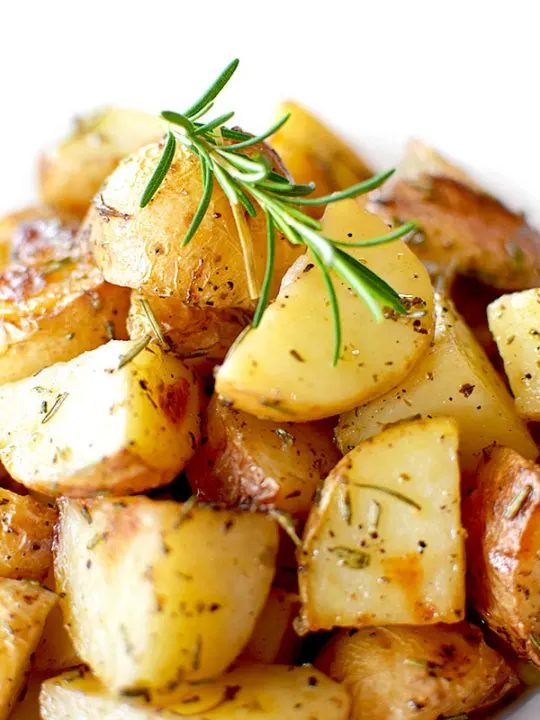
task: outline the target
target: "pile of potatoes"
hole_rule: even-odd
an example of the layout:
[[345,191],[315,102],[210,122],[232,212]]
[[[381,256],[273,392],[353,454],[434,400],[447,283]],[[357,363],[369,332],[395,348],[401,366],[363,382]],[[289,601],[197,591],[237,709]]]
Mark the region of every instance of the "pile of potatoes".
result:
[[[460,717],[514,698],[523,687],[518,659],[540,669],[540,479],[534,421],[540,420],[540,235],[430,148],[413,142],[393,179],[365,201],[345,200],[327,207],[321,219],[324,234],[338,241],[354,243],[385,234],[395,221],[415,221],[419,228],[404,241],[347,250],[399,292],[410,312],[400,317],[388,309],[381,323],[345,283],[333,278],[341,312],[343,340],[338,364],[332,366],[332,315],[322,278],[309,254],[278,236],[271,303],[257,329],[249,328],[256,304],[246,274],[240,238],[229,202],[216,183],[207,214],[190,244],[180,244],[203,192],[197,158],[179,146],[163,185],[144,209],[139,200],[163,149],[163,121],[143,112],[111,108],[81,120],[70,137],[39,160],[41,205],[11,214],[0,223],[0,720],[131,720],[283,720],[435,720]],[[368,178],[371,171],[352,149],[299,105],[287,103],[291,118],[263,148],[276,169],[303,184],[315,179],[320,196]],[[246,219],[253,247],[255,283],[262,283],[267,259],[264,214]]]

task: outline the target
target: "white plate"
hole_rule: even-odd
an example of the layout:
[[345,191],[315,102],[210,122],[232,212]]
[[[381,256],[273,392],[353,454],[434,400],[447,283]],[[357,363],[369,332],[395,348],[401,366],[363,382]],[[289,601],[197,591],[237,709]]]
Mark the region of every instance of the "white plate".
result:
[[[153,108],[183,109],[232,57],[240,56],[242,65],[224,101],[224,110],[236,108],[239,125],[256,130],[264,129],[278,100],[289,97],[304,101],[341,130],[379,167],[396,163],[407,138],[420,137],[459,161],[490,189],[540,224],[538,101],[538,7],[532,0],[512,0],[511,4],[480,0],[453,0],[452,4],[420,0],[371,0],[274,0],[267,4],[251,0],[184,2],[177,0],[153,0],[149,2],[94,0],[90,3],[74,3],[69,0],[49,0],[45,3],[3,3],[1,13],[2,113],[0,117],[0,212],[29,202],[33,195],[36,152],[61,132],[69,115],[105,103]],[[537,720],[540,716],[539,696],[501,717],[517,720]]]

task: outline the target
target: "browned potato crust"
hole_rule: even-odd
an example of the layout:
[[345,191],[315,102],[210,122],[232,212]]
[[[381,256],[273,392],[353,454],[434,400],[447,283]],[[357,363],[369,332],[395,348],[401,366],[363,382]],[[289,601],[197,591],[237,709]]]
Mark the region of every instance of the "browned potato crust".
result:
[[455,268],[455,272],[473,275],[488,285],[502,289],[519,289],[535,287],[540,283],[540,233],[529,225],[523,215],[513,212],[496,199],[474,185],[465,173],[449,164],[432,149],[418,142],[411,142],[407,154],[394,178],[376,197],[379,212],[389,218],[417,222],[421,230],[411,246],[422,260],[444,274]]
[[[216,181],[208,210],[197,232],[186,247],[182,247],[182,242],[203,194],[199,159],[179,145],[172,165],[158,191],[146,208],[140,208],[140,199],[163,151],[162,144],[154,144],[144,148],[124,160],[106,182],[98,199],[98,222],[91,239],[96,261],[109,282],[138,289],[147,293],[175,297],[190,305],[220,308],[252,308],[255,303],[249,292],[242,248],[231,205]],[[267,245],[265,216],[259,211],[255,218],[246,217],[253,248],[254,276],[260,289],[266,265]],[[276,294],[283,275],[303,249],[281,239],[276,244],[275,272],[271,290],[272,297]]]
[[[299,104],[290,101],[280,104],[276,114],[278,119],[290,112],[290,118],[271,138],[270,143],[280,155],[296,183],[302,184],[314,182],[316,187],[313,197],[320,197],[348,187],[370,177],[373,173],[362,158],[344,141],[310,112]],[[316,206],[306,210],[315,217],[321,217],[324,211],[324,206]]]
[[341,632],[327,646],[316,664],[319,668],[344,685],[352,697],[351,720],[436,720],[458,716],[473,710],[488,707],[500,700],[511,689],[517,685],[517,680],[508,664],[499,654],[485,643],[479,630],[471,625],[464,623],[454,626],[437,625],[430,627],[395,626],[391,628],[377,627]]
[[495,447],[486,451],[477,471],[475,488],[464,503],[464,520],[468,533],[467,547],[469,580],[468,589],[475,608],[494,631],[509,642],[518,655],[540,665],[540,467],[509,448]]
[[305,517],[310,510],[315,493],[323,480],[340,459],[341,454],[333,443],[331,425],[324,423],[277,423],[259,419],[222,404],[215,395],[208,406],[206,426],[206,439],[188,467],[188,477],[193,488],[204,500],[232,505],[270,505],[300,518]]
[[57,516],[55,509],[40,502],[28,495],[22,496],[0,487],[0,577],[16,579],[43,580],[52,565],[52,549],[53,531]]
[[163,133],[163,128],[159,118],[140,111],[117,108],[106,108],[100,111],[75,119],[75,126],[70,136],[51,151],[43,154],[40,159],[39,168],[39,191],[44,202],[59,210],[83,217],[94,196],[107,176],[115,169],[120,160],[144,145],[156,141]]
[[16,211],[0,218],[0,267],[7,265],[13,258],[12,253],[13,247],[29,236],[39,236],[44,233],[48,234],[53,233],[58,229],[73,229],[77,226],[68,219],[60,220],[55,210],[46,206],[35,206]]

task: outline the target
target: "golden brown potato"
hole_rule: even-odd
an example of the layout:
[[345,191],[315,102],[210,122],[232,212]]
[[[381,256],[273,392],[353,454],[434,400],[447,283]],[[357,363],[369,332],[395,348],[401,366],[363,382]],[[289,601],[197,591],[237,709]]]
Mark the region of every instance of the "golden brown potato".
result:
[[9,716],[9,720],[38,720],[41,718],[40,711],[40,702],[39,700],[42,683],[47,677],[32,671],[20,695]]
[[298,595],[279,588],[272,588],[265,605],[258,619],[251,637],[240,658],[243,661],[292,664],[299,649],[300,640],[293,627],[293,622],[298,612],[300,605]]
[[420,229],[411,245],[418,256],[435,270],[445,274],[452,271],[473,275],[490,286],[508,290],[535,287],[540,283],[540,233],[528,225],[523,215],[515,213],[474,184],[466,174],[443,159],[431,148],[418,141],[409,143],[406,156],[392,180],[375,196],[380,213],[389,218],[417,222]]
[[223,405],[215,395],[208,406],[204,441],[187,469],[188,478],[194,491],[205,501],[223,503],[230,506],[255,504],[263,506],[270,505],[299,518],[305,517],[310,510],[315,493],[324,479],[342,456],[332,441],[331,426],[321,423],[278,423],[262,420]]
[[112,341],[66,363],[59,363],[43,370],[38,376],[0,387],[0,458],[12,476],[31,490],[51,495],[86,496],[98,493],[129,494],[168,484],[184,467],[194,454],[200,435],[198,382],[193,372],[177,358],[164,352],[156,343],[144,346],[131,341]]
[[539,421],[540,417],[540,289],[533,289],[502,296],[488,307],[489,326],[492,332],[504,362],[504,367],[516,400],[516,409],[525,419]]
[[345,686],[352,698],[351,720],[437,720],[444,718],[465,718],[468,712],[493,705],[517,685],[517,680],[509,666],[499,654],[485,643],[479,630],[471,625],[464,623],[454,626],[413,627],[399,626],[390,628],[376,627],[341,632],[328,645],[317,662],[318,667]]
[[278,536],[276,521],[260,513],[240,512],[137,497],[118,500],[60,501],[60,520],[55,553],[55,573],[61,596],[61,604],[76,650],[111,691],[154,689],[171,694],[183,679],[199,680],[217,676],[233,662],[247,643],[266,601],[274,573]]
[[188,715],[193,720],[295,720],[349,720],[350,701],[344,688],[310,666],[298,667],[255,664],[238,667],[215,680],[194,686],[184,685],[178,689],[176,702],[164,705],[162,698],[147,691],[139,697],[129,695],[114,697],[86,670],[73,671],[47,681],[43,685],[41,696],[41,712],[44,720],[174,720]]
[[325,482],[319,504],[313,508],[305,528],[299,560],[299,583],[302,606],[302,631],[371,625],[455,623],[464,617],[465,593],[464,535],[460,518],[460,476],[457,458],[458,434],[456,423],[451,419],[439,418],[399,424],[360,444],[343,458]]
[[57,514],[53,506],[47,506],[28,495],[22,496],[8,490],[0,488],[0,576],[14,579],[41,580],[46,576],[52,564],[52,548],[53,532]]
[[[138,289],[146,293],[175,297],[186,304],[225,309],[254,307],[254,300],[249,289],[241,243],[230,204],[220,186],[216,182],[209,208],[197,232],[185,248],[180,246],[203,194],[199,159],[178,144],[175,158],[159,190],[147,207],[140,209],[140,199],[162,153],[162,145],[154,144],[141,150],[123,161],[107,181],[100,197],[99,221],[91,239],[96,260],[105,277],[109,282]],[[252,242],[255,281],[259,290],[264,275],[267,251],[265,215],[260,211],[255,218],[247,217]],[[301,248],[292,246],[288,241],[279,239],[276,245],[275,267],[271,295],[275,295],[285,272],[301,252]]]
[[[288,121],[270,139],[271,145],[279,154],[296,183],[306,184],[314,181],[316,188],[313,197],[320,197],[356,184],[370,177],[372,172],[361,157],[346,143],[304,107],[294,102],[284,102],[278,108],[276,115],[278,119],[290,113]],[[319,217],[323,214],[324,206],[316,206],[308,210],[314,217]]]
[[69,137],[52,150],[42,155],[39,167],[39,187],[42,200],[59,211],[68,212],[80,218],[85,214],[93,198],[106,178],[116,167],[121,159],[143,146],[158,140],[164,131],[163,124],[158,117],[140,111],[111,107],[76,119],[75,128]]
[[[364,301],[334,274],[333,279],[341,315],[342,337],[341,353],[337,365],[332,367],[334,341],[332,313],[323,277],[307,253],[295,263],[284,280],[277,299],[266,311],[259,326],[249,332],[227,357],[216,376],[216,392],[237,408],[261,418],[276,421],[305,422],[331,416],[378,396],[402,381],[430,346],[434,327],[432,286],[427,273],[420,262],[400,239],[383,245],[350,249],[350,255],[361,261],[403,295],[413,314],[398,316],[392,310],[379,323]],[[352,199],[329,206],[323,219],[323,230],[326,235],[341,242],[359,242],[383,235],[389,230],[381,219],[361,207]]]
[[16,702],[23,687],[30,668],[31,657],[40,638],[47,616],[57,601],[57,596],[33,582],[0,578],[0,720],[6,720],[12,707]]
[[531,460],[537,456],[537,448],[526,426],[517,413],[512,397],[472,334],[447,298],[437,296],[435,306],[437,319],[434,342],[422,360],[409,376],[387,394],[341,416],[336,431],[338,445],[344,453],[353,448],[361,441],[376,434],[390,424],[414,417],[451,416],[458,422],[460,429],[460,442],[459,449],[462,468],[467,472],[474,471],[485,447],[495,442],[513,448]]
[[130,294],[128,290],[106,283],[86,248],[84,238],[75,237],[71,227],[64,228],[55,221],[40,222],[42,227],[30,226],[14,242],[12,254],[16,262],[4,268],[0,275],[0,384],[17,381],[57,362],[69,360],[114,338],[127,339],[126,323]]
[[464,501],[464,523],[468,533],[467,554],[469,578],[468,590],[475,608],[495,632],[508,641],[518,654],[540,667],[540,468],[509,448],[495,447],[486,451],[477,471],[475,488]]

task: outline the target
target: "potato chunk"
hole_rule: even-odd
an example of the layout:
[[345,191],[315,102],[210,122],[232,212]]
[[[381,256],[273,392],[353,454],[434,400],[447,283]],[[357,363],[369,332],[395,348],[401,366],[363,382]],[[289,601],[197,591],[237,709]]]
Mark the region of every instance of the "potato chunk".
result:
[[52,565],[52,548],[53,532],[57,514],[54,507],[46,505],[29,496],[23,496],[0,487],[0,577],[31,580],[43,580]]
[[[258,328],[248,333],[229,355],[217,374],[216,390],[224,398],[238,408],[263,419],[302,422],[330,416],[380,395],[405,377],[429,346],[433,330],[432,289],[428,275],[418,260],[401,240],[383,245],[350,250],[350,254],[364,262],[399,292],[410,297],[417,311],[424,311],[423,317],[397,317],[392,313],[381,323],[377,322],[364,302],[336,277],[334,283],[340,307],[343,336],[342,352],[337,366],[332,367],[333,345],[332,317],[322,275],[307,255],[300,259],[286,276],[277,300],[268,308]],[[359,241],[385,234],[388,229],[381,220],[350,200],[328,207],[323,220],[324,234],[342,241]]]
[[206,501],[224,503],[228,505],[245,505],[254,502],[259,505],[272,505],[299,518],[305,517],[310,510],[314,496],[321,483],[342,456],[332,441],[331,428],[321,423],[278,423],[262,420],[224,405],[214,395],[207,410],[206,437],[187,469],[188,477],[192,488]]
[[81,217],[85,214],[93,198],[106,178],[116,167],[121,159],[145,145],[157,141],[164,132],[164,126],[158,117],[136,110],[110,107],[83,117],[76,118],[75,126],[70,136],[54,149],[42,155],[39,167],[39,183],[40,195],[44,202],[59,210],[69,212]]
[[448,299],[437,297],[436,306],[437,321],[434,342],[425,357],[407,378],[384,396],[342,415],[336,430],[336,439],[343,452],[347,452],[363,440],[374,435],[389,424],[419,415],[427,418],[441,415],[454,417],[460,429],[460,458],[463,469],[469,472],[474,471],[484,448],[493,443],[510,446],[529,458],[536,458],[536,446],[523,422],[516,413],[512,398],[476,340]]
[[[316,189],[311,197],[320,197],[349,187],[370,177],[372,172],[363,159],[345,142],[304,107],[294,102],[284,102],[278,108],[276,115],[278,119],[290,113],[289,119],[270,139],[271,145],[279,154],[296,183],[306,184],[314,181]],[[323,209],[320,205],[309,209],[314,217],[320,217]]]
[[329,629],[335,626],[356,627],[371,625],[454,623],[464,618],[465,578],[464,541],[460,518],[460,477],[457,459],[458,433],[456,423],[450,419],[440,418],[400,424],[359,445],[345,456],[326,480],[319,505],[313,509],[306,526],[300,558],[299,582],[304,631]]
[[33,582],[0,578],[0,720],[5,720],[8,716],[11,708],[16,702],[23,687],[29,668],[32,654],[36,647],[48,615],[57,600],[57,596]]
[[266,603],[258,619],[252,635],[241,656],[241,660],[266,663],[293,663],[300,645],[300,640],[293,627],[293,622],[299,611],[299,599],[297,594],[276,587],[271,590]]
[[[91,237],[96,260],[106,279],[114,284],[136,288],[146,293],[174,297],[189,305],[226,309],[235,308],[254,308],[254,297],[248,286],[245,263],[241,243],[230,203],[219,185],[215,183],[209,208],[198,230],[187,246],[182,247],[182,242],[202,196],[202,183],[199,159],[179,144],[172,165],[157,193],[147,207],[140,208],[141,197],[162,153],[163,146],[155,144],[142,149],[125,160],[108,179],[103,189],[98,210],[99,223]],[[264,276],[267,252],[265,213],[259,212],[255,218],[247,218],[253,249],[254,278],[259,289]],[[271,295],[276,295],[282,276],[302,250],[281,239],[276,245],[276,254]]]
[[521,657],[528,659],[540,667],[540,533],[540,467],[507,448],[495,447],[486,451],[477,471],[474,490],[464,501],[464,521],[468,534],[467,552],[470,581],[468,589],[475,608],[493,630],[507,640]]
[[510,667],[500,655],[486,644],[477,628],[466,623],[455,626],[366,628],[356,631],[343,631],[330,642],[317,662],[317,666],[344,685],[352,697],[352,712],[349,720],[437,720],[441,718],[464,717],[464,713],[491,706],[518,684]]
[[406,156],[394,177],[377,195],[379,210],[386,218],[417,222],[422,232],[416,236],[413,246],[417,255],[434,270],[444,275],[455,272],[473,275],[489,286],[510,290],[536,287],[540,281],[540,233],[529,225],[522,214],[513,212],[496,199],[477,186],[464,172],[441,157],[431,148],[418,141],[412,141],[408,147]]
[[60,501],[61,513],[55,562],[58,587],[65,595],[61,603],[76,649],[82,658],[111,690],[158,689],[164,693],[171,692],[184,679],[195,680],[214,677],[225,670],[239,654],[248,641],[267,598],[275,568],[278,534],[275,521],[262,514],[221,510],[138,497],[120,500]]
[[540,289],[534,289],[503,296],[491,304],[488,309],[489,326],[495,338],[515,398],[518,412],[528,420],[540,420]]
[[212,682],[179,688],[177,701],[168,705],[149,694],[149,702],[143,698],[113,697],[87,672],[81,670],[65,674],[44,682],[41,696],[41,710],[44,720],[103,720],[175,720],[179,717],[188,716],[194,720],[293,720],[349,720],[350,701],[344,689],[317,670],[309,666],[297,667],[259,664],[238,667]]
[[199,438],[199,402],[197,382],[192,372],[178,359],[166,354],[155,344],[143,349],[134,342],[113,341],[66,363],[60,363],[44,370],[37,376],[0,387],[0,458],[12,476],[30,489],[53,495],[85,496],[100,492],[119,494],[137,492],[168,483],[180,472],[193,454]]

